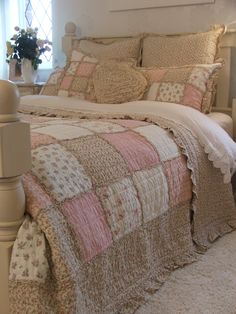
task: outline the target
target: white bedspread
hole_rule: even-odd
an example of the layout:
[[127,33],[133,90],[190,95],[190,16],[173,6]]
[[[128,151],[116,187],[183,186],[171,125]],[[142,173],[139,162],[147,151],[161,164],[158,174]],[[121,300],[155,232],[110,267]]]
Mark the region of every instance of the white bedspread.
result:
[[21,104],[37,107],[63,110],[84,111],[89,112],[108,113],[115,114],[120,113],[128,115],[136,113],[137,114],[157,115],[166,118],[170,119],[189,128],[192,132],[199,140],[205,151],[215,167],[220,169],[224,177],[224,182],[226,183],[230,182],[232,176],[236,169],[236,144],[227,133],[219,125],[204,114],[192,108],[176,104],[170,103],[151,101],[137,101],[120,104],[99,104],[72,98],[52,96],[37,96],[25,96],[21,98]]

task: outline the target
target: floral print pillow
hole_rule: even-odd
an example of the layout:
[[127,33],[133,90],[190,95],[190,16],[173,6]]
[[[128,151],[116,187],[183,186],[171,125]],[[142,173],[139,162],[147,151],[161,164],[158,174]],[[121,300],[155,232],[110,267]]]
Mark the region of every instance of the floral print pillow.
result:
[[162,68],[153,67],[151,68],[140,68],[141,72],[145,74],[149,81],[149,87],[143,99],[157,101],[175,103],[192,107],[200,111],[204,111],[203,105],[207,92],[208,84],[214,74],[222,67],[222,63],[217,63],[213,64],[190,65],[176,67]]

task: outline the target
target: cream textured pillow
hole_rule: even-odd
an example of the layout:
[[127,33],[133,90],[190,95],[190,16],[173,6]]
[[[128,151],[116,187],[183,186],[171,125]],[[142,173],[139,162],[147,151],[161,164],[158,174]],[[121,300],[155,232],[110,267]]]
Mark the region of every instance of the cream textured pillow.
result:
[[147,87],[147,80],[143,74],[139,71],[131,66],[130,64],[113,62],[106,62],[108,63],[103,63],[99,66],[96,69],[93,76],[93,80],[96,98],[98,103],[107,103],[114,104],[121,103],[138,100],[142,98]]
[[92,76],[95,70],[98,63],[98,59],[88,56],[77,50],[72,50],[71,58],[66,68],[59,87],[58,95],[61,96],[77,97],[81,99],[87,99],[85,100],[95,101],[94,88],[93,89]]
[[203,64],[214,63],[218,49],[219,41],[225,31],[225,27],[222,26],[207,32],[191,34],[171,35],[160,35],[150,34],[143,38],[142,62],[142,66],[147,67],[154,66],[163,67],[178,66],[192,64]]
[[215,64],[190,65],[186,66],[165,68],[140,68],[140,71],[145,74],[149,81],[149,88],[143,99],[148,100],[176,103],[192,107],[198,110],[202,111],[203,100],[206,94],[209,81],[217,70],[223,65],[220,62]]
[[58,91],[61,79],[64,74],[64,69],[62,68],[57,68],[56,70],[51,73],[46,83],[43,87],[40,92],[40,95],[46,95],[53,96],[58,95]]
[[93,56],[100,60],[114,59],[120,61],[126,61],[134,59],[136,64],[140,60],[141,42],[141,37],[136,37],[132,38],[119,40],[114,41],[110,43],[104,43],[98,42],[94,39],[81,39],[79,43],[79,49],[85,53]]

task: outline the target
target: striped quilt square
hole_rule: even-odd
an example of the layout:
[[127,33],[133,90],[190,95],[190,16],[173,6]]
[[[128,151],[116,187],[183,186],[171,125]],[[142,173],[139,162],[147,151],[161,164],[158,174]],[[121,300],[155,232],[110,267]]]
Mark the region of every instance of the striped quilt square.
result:
[[129,169],[131,172],[141,170],[152,167],[159,164],[160,160],[158,155],[155,151],[151,144],[143,137],[136,133],[131,131],[127,131],[122,133],[107,134],[103,134],[102,137],[108,141],[112,145],[116,148],[125,160]]
[[169,207],[169,196],[168,185],[166,177],[164,173],[161,165],[156,167],[149,170],[138,171],[133,175],[133,179],[138,192],[140,203],[141,201],[143,216],[143,221],[146,222],[151,220],[157,217],[167,211]]
[[81,251],[84,260],[88,261],[107,248],[112,245],[112,236],[104,215],[103,210],[100,203],[98,198],[93,192],[89,192],[82,195],[78,198],[73,198],[75,199],[65,201],[62,208],[63,212],[67,219],[72,229],[77,237]]
[[159,155],[161,161],[164,161],[172,159],[177,157],[181,155],[180,149],[179,148],[174,141],[169,131],[165,130],[160,127],[156,125],[147,125],[149,126],[139,127],[135,129],[134,130],[146,138],[147,138],[147,140],[151,142],[156,149]]
[[165,169],[167,177],[169,188],[170,200],[170,204],[172,207],[183,203],[191,199],[192,195],[192,190],[191,175],[190,171],[187,167],[186,157],[182,155],[181,157],[178,157],[170,161],[166,161],[164,164]]
[[58,201],[62,201],[66,198],[71,198],[89,190],[92,188],[92,184],[89,178],[85,172],[83,167],[74,156],[63,147],[59,144],[51,144],[46,146],[35,148],[37,149],[32,150],[32,172],[50,192],[53,197]]
[[125,179],[109,185],[109,186],[97,189],[96,192],[100,199],[106,214],[106,218],[109,224],[114,240],[118,239],[129,233],[136,228],[141,225],[142,221],[142,215],[140,203],[138,199],[137,192],[130,177]]
[[89,136],[91,137],[82,138],[74,140],[62,142],[66,147],[75,154],[78,159],[85,169],[91,179],[94,186],[97,187],[110,184],[120,178],[128,176],[130,174],[125,162],[121,156],[116,150],[113,146],[108,143],[103,139],[97,136]]

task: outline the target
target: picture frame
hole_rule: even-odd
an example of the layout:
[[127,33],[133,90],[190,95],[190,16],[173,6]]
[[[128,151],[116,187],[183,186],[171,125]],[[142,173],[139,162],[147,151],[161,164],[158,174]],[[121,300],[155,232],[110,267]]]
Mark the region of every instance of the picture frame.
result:
[[17,61],[13,59],[11,61],[10,59],[9,66],[9,80],[12,81],[16,81],[18,82],[23,81],[21,70],[21,65],[17,63]]
[[114,0],[108,0],[108,4],[110,12],[111,11],[119,11],[132,10],[139,9],[154,8],[169,7],[182,6],[191,5],[210,4],[214,4],[216,0],[118,0],[120,1]]

